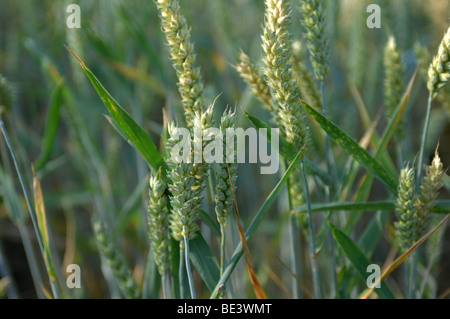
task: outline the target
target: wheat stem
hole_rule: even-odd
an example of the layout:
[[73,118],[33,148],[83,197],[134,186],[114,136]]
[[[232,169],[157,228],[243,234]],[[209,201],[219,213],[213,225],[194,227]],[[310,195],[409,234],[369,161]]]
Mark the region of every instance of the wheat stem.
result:
[[185,258],[184,260],[185,251],[183,246],[184,245],[180,243],[180,251],[179,272],[179,279],[180,297],[181,299],[185,299],[185,293],[184,280],[184,276],[185,270],[184,272]]
[[[184,249],[185,259],[186,269],[189,285],[191,296],[192,299],[196,299],[196,297],[193,279],[192,272],[190,265],[189,256],[189,242],[188,237],[186,234],[184,237],[185,251]],[[183,232],[185,232],[185,225],[183,228]]]
[[[298,241],[298,229],[296,226],[296,220],[295,216],[293,212],[294,207],[293,203],[292,194],[291,184],[292,180],[288,177],[287,184],[289,209],[290,211],[289,219],[290,233],[289,231],[290,239],[290,247],[292,259],[291,260],[291,267],[294,274],[298,276],[300,272],[299,264],[297,260],[298,252],[300,251],[300,247]],[[292,293],[294,300],[299,298],[298,288],[298,284],[294,276],[292,276]]]
[[303,177],[305,196],[306,194],[306,199],[308,211],[309,221],[310,243],[310,252],[312,272],[313,274],[314,292],[315,298],[318,299],[322,298],[320,288],[320,279],[316,257],[316,251],[314,227],[314,223],[312,213],[310,197],[307,179],[305,166],[304,159],[301,159],[301,168]]
[[421,179],[423,162],[424,150],[427,138],[428,130],[429,123],[432,105],[433,100],[433,96],[431,92],[429,94],[426,113],[424,126],[421,139],[421,142],[419,155],[417,171],[416,189],[418,190],[420,186],[420,183]]

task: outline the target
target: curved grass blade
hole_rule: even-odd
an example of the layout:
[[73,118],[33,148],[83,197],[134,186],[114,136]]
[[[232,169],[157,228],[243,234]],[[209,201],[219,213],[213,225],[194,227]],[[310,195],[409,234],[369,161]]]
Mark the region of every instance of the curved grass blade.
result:
[[[391,211],[395,209],[395,201],[391,200],[386,201],[368,202],[336,202],[316,204],[311,204],[312,211],[343,211],[343,210],[347,211],[360,210],[369,211],[373,211],[384,210]],[[307,205],[301,205],[303,206],[296,207],[295,210],[297,212],[307,212]]]
[[[328,173],[323,170],[317,165],[306,158],[304,158],[305,166],[308,173],[318,176],[324,184],[328,185],[332,185],[332,180]],[[297,152],[293,146],[287,142],[284,138],[280,136],[279,139],[279,150],[277,150],[288,162],[292,162],[297,154]],[[271,140],[271,126],[260,120],[244,110],[243,111],[244,113],[254,126],[259,129],[261,128],[265,128],[267,133],[266,139],[270,142]]]
[[218,263],[209,246],[203,237],[200,232],[198,232],[196,238],[189,241],[189,255],[190,259],[202,278],[204,282],[210,291],[213,291],[218,281],[220,276],[220,272]]
[[[362,252],[350,238],[345,234],[334,226],[332,223],[328,222],[330,228],[331,228],[334,237],[339,245],[343,250],[345,254],[353,265],[357,270],[360,274],[363,279],[366,279],[367,275],[367,267],[372,263]],[[381,283],[381,287],[378,289],[376,291],[380,297],[387,299],[395,299],[393,294],[385,283]]]
[[40,182],[37,176],[35,171],[34,166],[32,166],[33,178],[33,187],[34,193],[35,207],[37,218],[38,225],[42,240],[43,245],[44,259],[52,290],[55,299],[61,299],[61,293],[59,288],[53,259],[50,245],[50,241],[48,229],[48,225],[42,191]]
[[45,165],[50,158],[53,148],[56,137],[60,116],[60,112],[62,101],[64,86],[64,81],[62,77],[53,92],[50,104],[44,136],[40,154],[35,164],[35,169],[38,171]]
[[[344,210],[349,211],[356,211],[360,210],[369,211],[391,211],[395,210],[395,200],[385,200],[387,201],[367,202],[345,202],[317,203],[311,204],[312,211],[340,211]],[[450,212],[450,200],[437,200],[435,206],[430,210],[434,213],[447,214]],[[307,205],[303,205],[295,208],[295,212],[307,212]]]
[[341,146],[344,150],[388,187],[393,194],[397,194],[397,183],[381,164],[349,136],[341,130],[333,123],[300,99],[301,104],[305,109],[319,124],[337,144]]
[[[296,167],[300,159],[303,154],[303,148],[297,154],[284,174],[281,180],[280,180],[264,202],[248,228],[245,233],[246,240],[249,241],[270,208],[280,193],[293,169]],[[239,260],[243,253],[242,243],[239,243],[229,261],[229,262],[220,279],[217,283],[215,287],[213,292],[210,297],[212,299],[216,299],[220,291],[226,283],[237,264]]]
[[66,47],[71,54],[76,58],[85,72],[106,107],[113,118],[131,142],[133,143],[154,173],[156,173],[161,166],[162,170],[162,176],[165,182],[169,182],[166,174],[167,170],[167,166],[165,162],[150,138],[136,122],[131,117],[112,97],[95,76],[86,66],[82,60],[78,57],[74,51],[67,47]]

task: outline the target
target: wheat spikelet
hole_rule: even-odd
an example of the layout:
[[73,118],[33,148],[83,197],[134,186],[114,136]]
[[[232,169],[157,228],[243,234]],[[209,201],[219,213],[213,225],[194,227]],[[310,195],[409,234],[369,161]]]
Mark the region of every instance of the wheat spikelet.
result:
[[305,117],[300,105],[298,88],[292,77],[291,67],[290,63],[291,47],[290,36],[287,29],[290,11],[286,2],[281,0],[266,0],[266,8],[264,32],[262,38],[265,55],[263,59],[265,64],[264,72],[274,100],[274,111],[277,112],[281,126],[281,133],[296,147],[300,148],[308,144],[309,134],[309,130],[305,123]]
[[155,261],[158,267],[159,272],[161,276],[165,275],[169,268],[170,258],[169,250],[170,244],[169,221],[169,210],[167,204],[167,196],[166,194],[167,186],[161,177],[161,170],[159,170],[156,175],[152,176],[149,181],[150,187],[149,192],[148,215],[148,226],[151,243],[151,248],[154,253]]
[[301,92],[311,106],[319,110],[322,104],[321,98],[321,94],[313,75],[310,71],[307,66],[303,61],[305,56],[303,48],[300,41],[295,41],[292,45],[292,52],[291,61],[293,74],[296,79],[298,84],[300,87]]
[[[420,66],[419,71],[420,74],[423,78],[427,78],[428,72],[428,67],[430,63],[431,58],[430,54],[427,49],[418,42],[414,43],[414,51],[417,58],[417,64]],[[436,97],[436,99],[439,103],[447,112],[450,116],[450,90],[448,86],[442,89]]]
[[414,203],[415,199],[415,175],[413,169],[409,165],[401,170],[400,179],[398,189],[398,194],[395,211],[398,221],[394,224],[396,231],[396,235],[399,246],[402,250],[406,250],[415,242],[417,225]]
[[434,58],[429,68],[428,73],[428,82],[427,86],[430,93],[433,99],[438,95],[439,89],[443,87],[448,80],[450,76],[450,27],[449,27],[441,42],[439,47],[438,54]]
[[136,283],[133,278],[131,273],[122,256],[120,255],[112,237],[108,235],[105,225],[99,218],[93,217],[93,226],[97,242],[101,253],[105,258],[115,277],[122,292],[126,298],[137,299],[141,298],[141,293]]
[[396,235],[398,239],[400,248],[405,251],[409,248],[424,235],[429,217],[431,208],[433,207],[440,188],[442,187],[442,179],[444,174],[443,169],[443,165],[436,150],[435,156],[430,166],[426,170],[426,174],[421,183],[419,192],[416,195],[415,188],[415,179],[413,169],[408,166],[401,171],[396,208],[396,215],[399,221],[395,223]]
[[198,211],[201,198],[198,198],[198,185],[196,185],[196,178],[193,172],[193,163],[177,163],[171,155],[173,147],[178,141],[173,137],[173,133],[176,127],[173,123],[169,123],[168,128],[169,137],[166,142],[166,150],[168,155],[167,159],[167,163],[169,167],[168,176],[171,182],[169,188],[171,194],[170,198],[170,202],[172,209],[172,213],[170,216],[170,228],[173,238],[180,242],[180,247],[184,247],[184,236],[190,239],[195,238],[198,227],[196,223],[198,219]]
[[271,113],[274,111],[272,105],[272,99],[270,91],[270,88],[264,80],[262,76],[256,66],[251,62],[249,57],[245,52],[241,50],[239,57],[239,63],[236,68],[241,77],[245,80],[245,82],[251,86],[251,92],[262,102],[264,107]]
[[301,0],[300,8],[303,14],[303,24],[306,30],[306,37],[308,41],[308,49],[309,49],[316,76],[319,81],[323,81],[328,71],[329,64],[328,41],[326,33],[326,27],[322,0]]
[[199,68],[195,66],[196,56],[194,52],[194,46],[191,41],[190,30],[184,17],[180,12],[180,7],[177,0],[155,0],[160,15],[162,28],[167,40],[170,54],[173,65],[178,77],[178,86],[184,108],[187,124],[189,128],[193,127],[194,117],[196,113],[202,114],[204,109],[204,90]]
[[[403,83],[403,76],[404,68],[401,61],[401,56],[397,48],[396,42],[394,37],[390,36],[384,51],[384,67],[385,73],[384,90],[386,113],[387,118],[392,118],[395,111],[402,98],[405,87]],[[401,117],[393,136],[399,141],[405,137],[405,117]]]
[[415,204],[417,215],[418,229],[419,237],[426,233],[425,232],[426,227],[430,214],[430,209],[434,206],[435,200],[438,194],[439,190],[443,186],[442,179],[444,175],[443,165],[438,154],[437,149],[435,155],[435,156],[430,166],[426,167],[426,174],[421,182],[420,190],[417,197]]
[[[218,222],[223,230],[226,228],[228,216],[232,211],[234,206],[233,189],[236,190],[237,170],[236,158],[235,141],[230,139],[227,146],[227,139],[224,138],[223,143],[223,154],[224,162],[219,164],[216,174],[215,210]],[[225,111],[221,119],[221,123],[220,127],[223,138],[226,137],[226,132],[228,128],[234,128],[236,120],[236,113],[229,111]],[[227,159],[227,153],[231,153],[232,151],[234,155],[233,162],[230,163],[230,159]],[[231,187],[230,176],[233,187]]]

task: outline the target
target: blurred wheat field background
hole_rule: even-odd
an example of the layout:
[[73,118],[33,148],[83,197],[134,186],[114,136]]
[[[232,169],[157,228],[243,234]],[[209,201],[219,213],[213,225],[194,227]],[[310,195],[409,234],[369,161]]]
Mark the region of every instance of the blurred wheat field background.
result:
[[[229,0],[157,1],[96,0],[62,1],[3,0],[0,4],[0,32],[1,116],[10,138],[0,137],[0,298],[171,298],[190,297],[253,298],[265,295],[270,298],[450,298],[450,231],[445,222],[384,280],[382,287],[369,294],[364,273],[367,262],[385,269],[449,214],[450,112],[450,85],[444,85],[450,75],[449,42],[450,1],[443,0],[295,0],[289,1]],[[173,232],[159,248],[152,250],[148,224],[151,204],[160,207],[153,212],[158,219],[167,201],[173,206],[175,170],[169,163],[168,181],[161,177],[114,115],[102,102],[102,93],[85,73],[91,72],[156,146],[155,158],[165,158],[170,125],[189,126],[186,105],[179,92],[179,72],[174,72],[170,39],[161,24],[165,3],[179,3],[179,12],[185,19],[195,55],[194,67],[200,67],[204,110],[214,102],[211,124],[219,128],[226,110],[236,110],[233,126],[247,128],[265,124],[284,128],[287,148],[280,152],[281,168],[277,174],[261,175],[259,162],[238,164],[234,189],[241,223],[246,231],[257,216],[263,216],[247,241],[256,283],[249,274],[246,255],[234,264],[235,249],[241,242],[226,167],[210,166],[202,179],[207,184],[200,199],[201,217],[195,221],[201,235],[186,241],[192,243],[188,274],[180,280],[177,268],[184,262]],[[306,177],[314,218],[310,224],[301,166],[284,175],[302,147],[288,132],[299,133],[269,108],[287,103],[286,112],[295,104],[310,129],[310,140],[306,157],[311,163]],[[313,30],[320,22],[307,27],[308,3],[321,5],[326,46],[315,52]],[[221,176],[229,198],[224,211],[229,215],[226,229],[216,218],[218,203],[213,194]],[[269,41],[284,54],[274,57],[276,66],[286,66],[292,76],[278,81],[270,67]],[[66,7],[73,2],[81,7],[81,29],[68,29]],[[378,4],[381,9],[381,28],[369,29],[366,24],[368,4]],[[260,84],[269,97],[266,104],[245,73],[246,60],[260,75]],[[72,264],[80,265],[81,288],[71,289],[66,286],[67,267]],[[290,7],[288,25],[281,19],[271,22],[267,4]],[[13,147],[26,186],[33,195],[31,209],[19,179],[8,141]],[[327,50],[328,69],[321,82],[314,59]],[[303,102],[281,101],[278,83],[291,99],[296,91]],[[360,145],[361,150],[341,144],[344,134]],[[430,112],[426,143],[422,143],[428,101]],[[169,254],[166,272],[160,270],[163,252]],[[311,231],[313,225],[316,257],[311,259]],[[321,92],[326,99],[327,116],[322,116]],[[40,220],[39,227],[30,216],[30,208]],[[223,270],[233,264],[228,282]],[[291,42],[282,39],[286,26]],[[434,57],[438,57],[435,68],[428,72]],[[330,156],[336,172],[328,171]],[[423,147],[423,170],[418,168]],[[327,132],[330,126],[327,118],[338,127]],[[160,186],[158,198],[150,196]],[[388,145],[379,145],[388,134]],[[11,93],[9,109],[5,97]],[[316,267],[319,278],[312,276]],[[436,93],[431,105],[429,97]]]

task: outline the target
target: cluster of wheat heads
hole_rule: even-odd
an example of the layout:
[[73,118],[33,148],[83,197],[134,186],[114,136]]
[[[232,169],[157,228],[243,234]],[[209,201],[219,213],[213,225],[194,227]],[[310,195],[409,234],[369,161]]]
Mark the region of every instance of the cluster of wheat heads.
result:
[[[425,122],[413,126],[422,133],[420,142],[408,146],[409,104],[414,89],[420,94],[421,87],[413,86],[416,75],[408,82],[406,77],[411,75],[404,58],[410,52],[405,39],[390,20],[390,27],[380,31],[383,47],[375,64],[383,78],[379,86],[364,83],[362,44],[357,42],[347,82],[335,74],[341,72],[336,50],[344,44],[336,45],[337,33],[332,31],[341,2],[333,0],[264,0],[264,21],[258,41],[261,59],[253,58],[249,48],[238,48],[233,79],[243,78],[260,109],[241,105],[244,112],[224,106],[220,98],[212,99],[204,82],[200,65],[189,22],[188,7],[176,0],[153,0],[159,17],[157,30],[164,44],[162,59],[168,58],[178,92],[173,96],[167,88],[158,88],[169,102],[174,96],[181,112],[177,114],[169,107],[164,108],[164,122],[157,131],[160,147],[150,139],[141,121],[132,118],[112,97],[78,55],[81,43],[72,38],[69,50],[80,64],[111,115],[108,119],[116,131],[138,150],[150,168],[150,174],[135,194],[146,188],[145,202],[145,242],[149,243],[148,256],[136,258],[146,260],[146,271],[131,267],[130,258],[133,254],[126,250],[117,229],[123,227],[123,215],[112,214],[115,202],[105,195],[110,187],[106,171],[95,156],[95,150],[81,116],[71,113],[76,107],[70,88],[49,61],[44,59],[50,76],[60,90],[55,92],[68,101],[71,124],[94,164],[90,171],[89,186],[104,191],[96,200],[91,219],[91,228],[110,295],[131,298],[157,297],[162,298],[232,298],[236,296],[278,297],[277,290],[292,298],[421,298],[432,290],[431,274],[436,256],[424,250],[423,241],[437,251],[444,234],[443,227],[435,228],[449,212],[448,200],[441,200],[439,193],[447,182],[446,165],[438,153],[447,145],[442,141],[428,141],[433,102],[444,105],[448,94],[444,87],[450,76],[450,28],[444,35],[434,58],[420,45],[415,46],[420,76],[426,78],[429,97],[427,106],[419,111]],[[212,146],[212,138],[244,123],[260,128],[280,128],[280,147],[274,150],[282,160],[281,171],[272,177],[275,186],[267,195],[257,194],[258,209],[254,212],[245,212],[246,220],[239,218],[239,192],[246,194],[258,185],[260,176],[241,182],[249,173],[238,174],[237,158],[226,157],[236,146],[236,141],[221,140],[223,163],[211,163],[204,155]],[[11,167],[18,176],[48,276],[48,280],[33,276],[39,297],[63,298],[72,296],[56,273],[57,255],[50,243],[48,216],[45,212],[38,176],[45,176],[38,164],[38,174],[34,176],[33,192],[28,191],[27,180],[2,118],[8,118],[14,100],[11,87],[4,77],[0,77],[0,125],[7,147],[0,147],[2,159],[8,154],[13,158]],[[356,141],[340,127],[337,108],[336,77],[353,94],[361,116],[361,124],[356,117],[353,125],[365,128],[361,140]],[[381,288],[367,292],[368,265],[389,257],[383,249],[375,258],[375,250],[382,239],[400,256],[381,276]],[[30,246],[26,235],[25,217],[17,212],[9,176],[2,164],[0,175],[3,196],[10,218],[19,229],[25,246]],[[270,245],[262,244],[274,260],[253,268],[252,258],[260,260],[269,256],[258,252],[258,242],[254,238],[257,232],[261,237],[270,234]],[[381,113],[368,110],[365,86],[380,89]],[[190,147],[174,154],[180,139],[180,128],[190,132]],[[405,277],[397,276],[395,281],[385,280],[400,263]],[[142,79],[143,74],[111,63],[126,74]],[[236,280],[253,288],[237,291]],[[179,163],[177,156],[202,159]],[[237,265],[244,255],[248,273]],[[355,35],[356,42],[364,40],[365,29]],[[51,291],[41,289],[41,282],[50,283]],[[436,148],[434,158],[428,163],[430,148]],[[272,242],[280,246],[279,252],[273,252]],[[31,263],[37,257],[30,253],[27,257]],[[264,225],[270,210],[272,221]],[[78,77],[74,85],[85,85]],[[271,228],[283,229],[281,236]],[[199,137],[198,131],[211,135]]]

